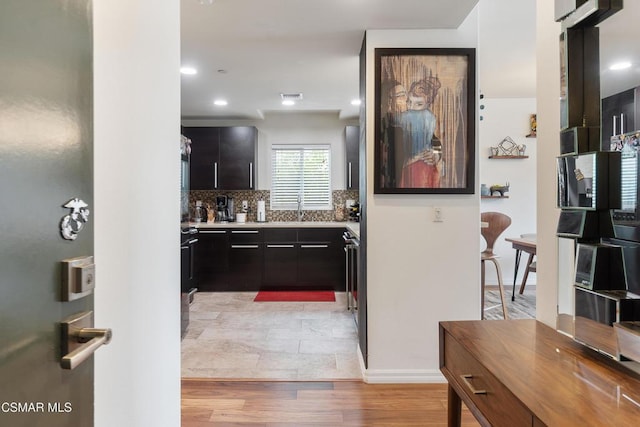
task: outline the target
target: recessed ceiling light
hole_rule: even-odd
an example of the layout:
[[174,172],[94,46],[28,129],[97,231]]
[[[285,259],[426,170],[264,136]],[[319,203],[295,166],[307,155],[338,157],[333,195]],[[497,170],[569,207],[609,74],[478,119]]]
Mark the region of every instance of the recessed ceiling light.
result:
[[295,102],[292,100],[284,100],[283,102],[282,100],[282,105],[289,106],[295,105]]
[[619,62],[614,64],[609,67],[610,70],[621,70],[625,69],[630,68],[632,64],[629,62]]
[[181,67],[180,70],[181,73],[187,75],[193,75],[197,74],[197,70],[195,68],[191,67]]
[[359,99],[355,99],[351,101],[351,105],[357,106],[361,105],[361,100]]
[[214,104],[217,106],[224,106],[228,105],[228,103],[227,101],[222,99],[217,99],[219,100],[214,100]]

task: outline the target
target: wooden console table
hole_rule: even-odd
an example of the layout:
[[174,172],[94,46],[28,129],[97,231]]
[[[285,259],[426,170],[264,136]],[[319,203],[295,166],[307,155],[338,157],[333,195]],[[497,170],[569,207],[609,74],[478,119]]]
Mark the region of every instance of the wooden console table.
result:
[[440,367],[449,384],[448,426],[460,426],[462,400],[482,426],[523,426],[637,426],[640,421],[640,376],[535,320],[499,320],[495,321],[460,321],[440,322]]

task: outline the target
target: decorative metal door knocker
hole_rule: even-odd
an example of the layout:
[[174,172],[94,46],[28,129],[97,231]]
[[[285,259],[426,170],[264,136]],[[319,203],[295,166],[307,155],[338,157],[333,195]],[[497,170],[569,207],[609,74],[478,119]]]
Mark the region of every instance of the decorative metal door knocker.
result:
[[67,240],[75,240],[77,236],[82,229],[89,218],[90,212],[88,208],[88,204],[78,198],[74,198],[67,202],[63,207],[70,208],[72,212],[63,217],[60,224],[60,231],[63,238]]

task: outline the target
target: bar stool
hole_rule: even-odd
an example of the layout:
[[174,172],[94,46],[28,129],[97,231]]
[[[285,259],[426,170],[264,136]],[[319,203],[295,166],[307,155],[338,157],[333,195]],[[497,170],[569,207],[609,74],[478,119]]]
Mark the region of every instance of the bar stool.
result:
[[505,297],[505,294],[501,270],[498,260],[499,256],[493,252],[494,245],[499,236],[509,227],[512,221],[510,217],[502,213],[496,212],[483,212],[481,215],[481,222],[487,223],[487,226],[481,228],[481,233],[486,243],[486,249],[481,252],[481,295],[482,301],[481,306],[482,310],[481,315],[484,320],[485,278],[485,261],[489,261],[493,263],[496,269],[497,276],[503,314],[503,319],[508,319],[508,315]]

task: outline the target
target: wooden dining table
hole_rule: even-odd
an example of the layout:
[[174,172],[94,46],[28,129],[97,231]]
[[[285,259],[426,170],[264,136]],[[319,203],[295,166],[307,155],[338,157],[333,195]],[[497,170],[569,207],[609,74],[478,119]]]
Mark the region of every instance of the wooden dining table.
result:
[[505,241],[510,242],[516,251],[514,275],[513,282],[512,301],[515,301],[515,293],[517,277],[522,252],[525,252],[529,254],[523,278],[520,286],[519,293],[522,294],[524,290],[531,266],[536,255],[537,246],[535,237],[512,237],[510,238],[505,238]]

